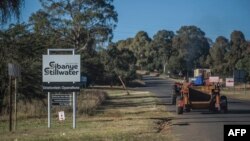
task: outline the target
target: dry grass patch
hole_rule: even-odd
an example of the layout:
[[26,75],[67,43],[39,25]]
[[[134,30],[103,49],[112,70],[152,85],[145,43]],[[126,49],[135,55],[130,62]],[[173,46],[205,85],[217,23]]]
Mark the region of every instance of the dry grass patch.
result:
[[221,94],[228,96],[230,98],[241,100],[243,100],[250,101],[250,90],[248,89],[244,90],[244,89],[235,88],[237,89],[231,88],[229,89],[223,89],[221,92]]

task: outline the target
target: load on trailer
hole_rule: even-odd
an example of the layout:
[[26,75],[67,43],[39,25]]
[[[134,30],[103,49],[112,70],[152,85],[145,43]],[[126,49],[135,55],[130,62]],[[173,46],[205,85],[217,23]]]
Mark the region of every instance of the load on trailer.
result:
[[202,86],[196,86],[186,80],[182,83],[175,83],[173,89],[174,87],[174,94],[176,98],[176,110],[177,114],[182,114],[185,110],[185,112],[189,112],[193,109],[207,109],[210,111],[216,111],[226,113],[228,110],[227,101],[227,97],[225,96],[221,96],[220,93],[220,84],[218,83],[208,83],[204,84],[204,82]]
[[194,72],[194,80],[193,84],[198,86],[203,85],[204,85],[205,81],[205,80],[209,79],[209,78],[211,75],[211,70],[209,69],[195,69]]

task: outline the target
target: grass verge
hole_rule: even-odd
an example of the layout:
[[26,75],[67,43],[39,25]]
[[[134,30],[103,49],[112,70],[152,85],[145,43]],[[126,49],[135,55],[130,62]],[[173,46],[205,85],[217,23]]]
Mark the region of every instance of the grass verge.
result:
[[96,109],[94,114],[90,116],[86,115],[77,115],[77,129],[72,129],[72,112],[66,112],[66,120],[63,122],[58,122],[56,113],[53,116],[51,129],[47,129],[47,121],[46,117],[36,118],[31,118],[23,119],[18,122],[18,130],[14,132],[8,132],[8,124],[5,120],[0,122],[0,132],[1,140],[34,140],[38,141],[49,140],[77,140],[81,141],[92,140],[102,140],[107,141],[111,140],[118,141],[149,141],[154,140],[161,141],[172,141],[176,139],[171,133],[170,116],[171,116],[166,110],[166,106],[157,104],[159,101],[154,95],[148,92],[136,91],[130,91],[130,95],[127,95],[123,90],[106,90],[108,97],[103,104]]
[[222,89],[221,94],[225,95],[230,98],[235,99],[241,100],[250,101],[250,90],[248,89],[244,90],[244,89],[235,88],[237,89],[233,88],[228,88],[226,89]]

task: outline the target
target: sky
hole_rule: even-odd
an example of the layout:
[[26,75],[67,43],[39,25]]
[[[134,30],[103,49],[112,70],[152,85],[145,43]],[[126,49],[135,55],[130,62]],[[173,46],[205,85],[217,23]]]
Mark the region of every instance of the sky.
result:
[[[210,38],[214,41],[218,36],[224,36],[229,39],[231,33],[235,30],[239,30],[243,32],[247,40],[250,40],[250,0],[114,0],[114,3],[113,3],[118,14],[118,21],[116,29],[114,31],[114,36],[113,41],[123,40],[135,36],[137,32],[142,30],[147,32],[151,39],[158,31],[163,29],[170,30],[175,32],[180,29],[181,26],[188,25],[194,25],[200,28],[206,33],[206,37]],[[41,8],[39,0],[25,0],[25,4],[22,10],[22,16],[21,21],[26,22],[31,14]]]

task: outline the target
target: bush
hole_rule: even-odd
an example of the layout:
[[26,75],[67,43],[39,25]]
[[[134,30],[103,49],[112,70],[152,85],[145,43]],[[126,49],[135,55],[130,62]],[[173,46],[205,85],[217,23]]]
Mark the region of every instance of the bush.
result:
[[99,105],[100,106],[107,97],[107,96],[106,92],[95,90],[85,90],[87,91],[82,91],[79,96],[78,99],[78,114],[82,115],[86,114],[87,115],[92,115],[94,114],[96,109],[97,109]]

